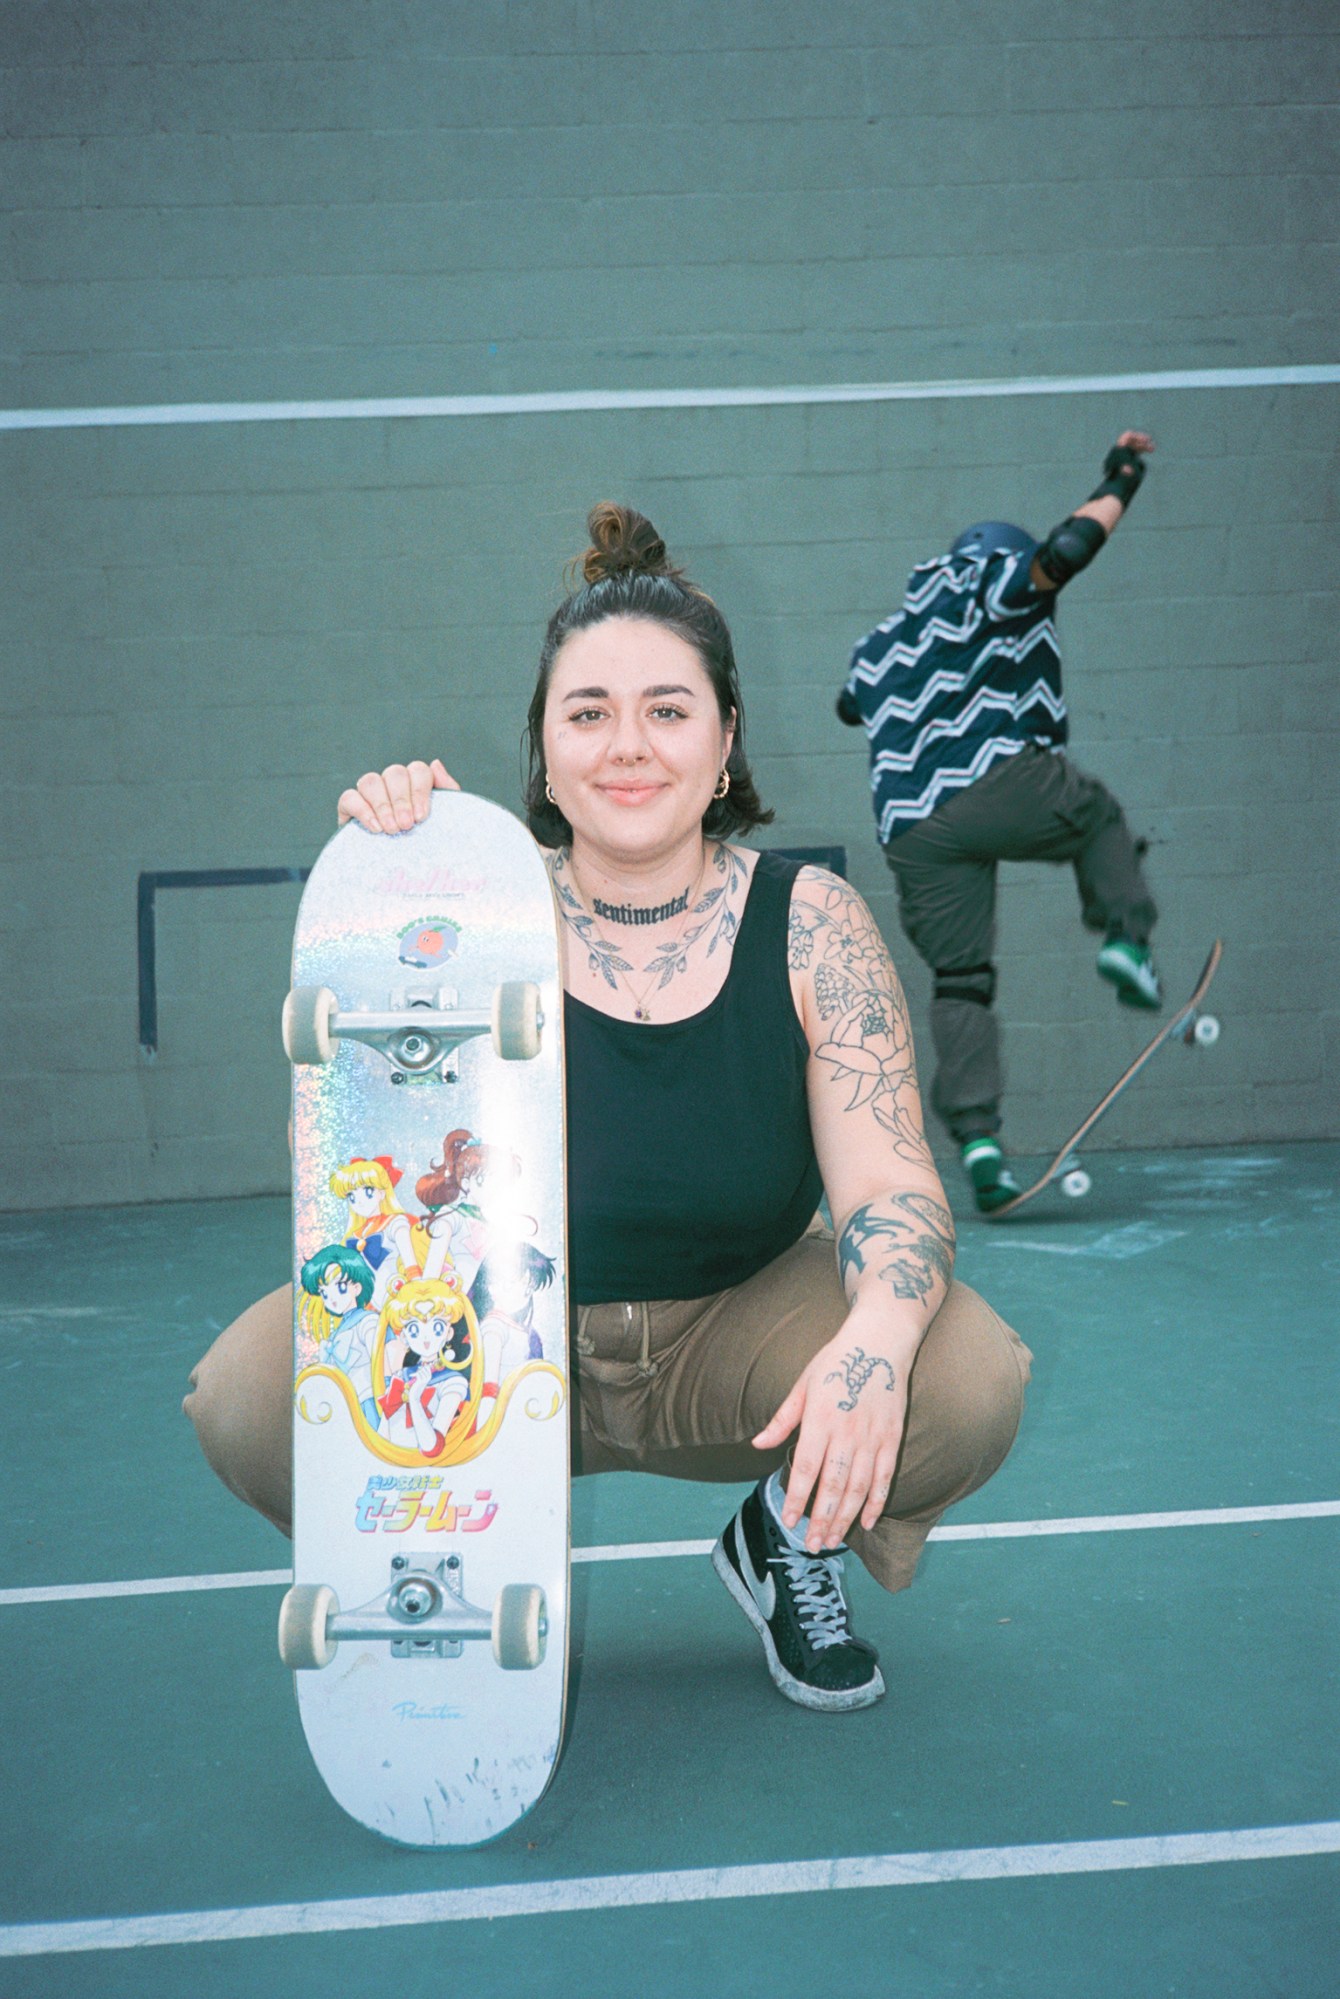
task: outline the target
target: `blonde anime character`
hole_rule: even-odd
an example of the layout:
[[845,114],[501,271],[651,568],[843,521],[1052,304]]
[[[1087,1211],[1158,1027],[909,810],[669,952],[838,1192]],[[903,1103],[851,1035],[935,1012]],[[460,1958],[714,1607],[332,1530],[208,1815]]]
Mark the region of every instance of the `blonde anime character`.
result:
[[482,1348],[475,1336],[475,1317],[458,1283],[448,1279],[420,1279],[406,1281],[383,1306],[380,1330],[380,1368],[374,1364],[374,1388],[381,1415],[381,1434],[398,1448],[416,1451],[429,1461],[443,1454],[449,1433],[466,1404],[477,1402],[483,1374]]
[[395,1197],[395,1187],[403,1175],[388,1155],[369,1158],[356,1156],[330,1176],[329,1189],[349,1205],[349,1226],[344,1238],[345,1246],[359,1252],[373,1272],[374,1286],[371,1309],[380,1311],[394,1285],[421,1276],[426,1239],[421,1225],[408,1215]]
[[[303,1265],[300,1326],[317,1347],[315,1358],[300,1367],[295,1383],[295,1405],[302,1421],[320,1427],[330,1422],[342,1399],[362,1444],[382,1462],[404,1466],[464,1464],[489,1447],[521,1382],[549,1377],[550,1394],[525,1394],[521,1407],[529,1422],[545,1422],[557,1415],[567,1396],[562,1372],[542,1357],[542,1345],[530,1329],[528,1308],[499,1271],[489,1292],[492,1322],[486,1339],[472,1299],[454,1273],[431,1279],[417,1275],[391,1280],[384,1302],[374,1313],[362,1300],[371,1293],[371,1273],[366,1261],[343,1245],[330,1245]],[[542,1257],[517,1282],[533,1288],[546,1283],[550,1260]],[[511,1311],[499,1310],[504,1290]]]

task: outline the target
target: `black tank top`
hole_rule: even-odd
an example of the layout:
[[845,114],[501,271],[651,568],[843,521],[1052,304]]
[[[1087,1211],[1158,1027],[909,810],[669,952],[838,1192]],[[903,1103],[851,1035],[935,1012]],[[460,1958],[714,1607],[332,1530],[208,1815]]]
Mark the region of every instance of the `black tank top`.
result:
[[570,995],[565,995],[571,1282],[576,1303],[698,1298],[739,1284],[766,1266],[801,1236],[819,1204],[822,1188],[804,1091],[808,1044],[792,999],[787,966],[788,909],[799,863],[762,852],[755,865],[724,986],[702,1011],[672,1024],[616,1020]]

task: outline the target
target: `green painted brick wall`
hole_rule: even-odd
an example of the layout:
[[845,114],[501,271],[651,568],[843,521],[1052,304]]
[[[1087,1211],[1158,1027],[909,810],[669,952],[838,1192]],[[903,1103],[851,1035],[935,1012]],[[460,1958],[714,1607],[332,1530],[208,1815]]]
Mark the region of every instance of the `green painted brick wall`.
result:
[[[137,1053],[134,908],[140,870],[305,864],[329,831],[337,789],[372,763],[437,749],[472,786],[510,803],[539,633],[594,498],[634,499],[728,611],[745,677],[751,745],[780,844],[842,843],[903,969],[925,1049],[926,974],[902,941],[868,806],[863,749],[831,716],[850,644],[896,603],[909,565],[984,513],[1049,525],[1089,489],[1106,443],[1126,424],[1153,428],[1161,448],[1129,523],[1061,606],[1076,757],[1111,782],[1149,846],[1168,984],[1189,983],[1214,933],[1229,943],[1216,997],[1226,1030],[1213,1055],[1171,1055],[1103,1129],[1110,1145],[1282,1140],[1337,1131],[1335,388],[1311,387],[743,410],[12,432],[0,436],[6,506],[0,524],[0,1041],[12,1207],[242,1193],[283,1187],[286,1073],[276,1034],[295,888],[166,893],[159,898],[160,1059]],[[0,5],[1,401],[5,408],[1135,372],[1335,361],[1337,19],[1321,0],[1025,0],[636,4],[301,0]],[[1036,1151],[1064,1135],[1140,1038],[1095,979],[1069,875],[1025,866],[1002,878],[999,949],[1012,1143]]]

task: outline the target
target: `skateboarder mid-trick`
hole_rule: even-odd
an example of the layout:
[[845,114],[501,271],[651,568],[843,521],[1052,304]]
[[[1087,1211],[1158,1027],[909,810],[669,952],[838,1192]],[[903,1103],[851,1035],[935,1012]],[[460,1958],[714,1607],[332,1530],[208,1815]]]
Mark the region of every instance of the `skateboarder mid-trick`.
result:
[[1157,915],[1122,808],[1103,784],[1077,769],[1063,752],[1068,730],[1054,617],[1056,594],[1095,558],[1144,478],[1151,437],[1127,430],[1108,453],[1097,490],[1041,541],[1018,525],[984,520],[964,530],[949,549],[914,568],[901,607],[858,644],[837,707],[841,721],[867,731],[878,836],[898,885],[901,926],[935,976],[931,1020],[937,1063],[931,1103],[956,1143],[980,1211],[990,1213],[1018,1193],[1000,1142],[1002,1073],[993,999],[996,865],[1002,860],[1041,860],[1074,865],[1084,924],[1104,936],[1095,967],[1125,1005],[1158,1009],[1163,997],[1148,943]]

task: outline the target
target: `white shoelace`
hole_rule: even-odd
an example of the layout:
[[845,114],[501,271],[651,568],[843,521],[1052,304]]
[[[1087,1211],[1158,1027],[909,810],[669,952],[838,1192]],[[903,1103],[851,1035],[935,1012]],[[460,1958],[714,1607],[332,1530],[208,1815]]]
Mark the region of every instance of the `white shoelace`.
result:
[[770,1559],[774,1565],[785,1567],[803,1632],[816,1652],[849,1641],[848,1612],[840,1581],[844,1562],[840,1555],[818,1557],[803,1551],[787,1551]]

